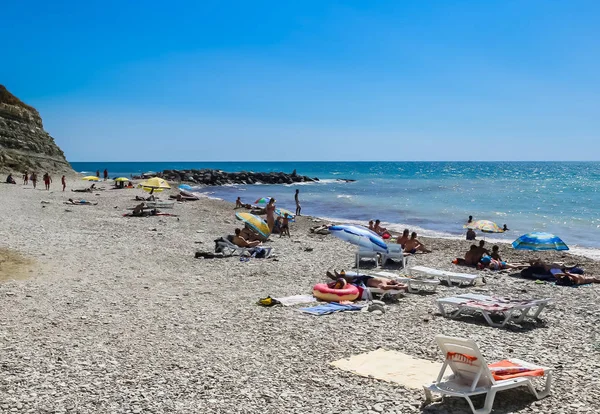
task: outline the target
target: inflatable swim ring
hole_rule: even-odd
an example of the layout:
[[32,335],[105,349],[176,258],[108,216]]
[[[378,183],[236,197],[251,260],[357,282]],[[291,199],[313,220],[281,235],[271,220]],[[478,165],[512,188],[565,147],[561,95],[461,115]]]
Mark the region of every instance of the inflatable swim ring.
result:
[[340,289],[335,289],[331,287],[324,283],[319,283],[314,286],[313,291],[313,296],[318,299],[323,301],[330,302],[352,301],[356,300],[359,296],[359,289],[355,286],[351,284],[347,284],[344,288]]

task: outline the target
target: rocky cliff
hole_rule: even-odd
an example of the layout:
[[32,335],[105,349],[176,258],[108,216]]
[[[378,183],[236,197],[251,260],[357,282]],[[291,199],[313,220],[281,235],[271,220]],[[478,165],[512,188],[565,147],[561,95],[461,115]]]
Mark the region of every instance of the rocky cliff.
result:
[[26,171],[42,174],[46,172],[74,172],[65,158],[63,151],[57,146],[53,139],[43,128],[42,120],[37,110],[21,101],[9,92],[4,86],[0,84],[0,171],[16,173],[22,173]]

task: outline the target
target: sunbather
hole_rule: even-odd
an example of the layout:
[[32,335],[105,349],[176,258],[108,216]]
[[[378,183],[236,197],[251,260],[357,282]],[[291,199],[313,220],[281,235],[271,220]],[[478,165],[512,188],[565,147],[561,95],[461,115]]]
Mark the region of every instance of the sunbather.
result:
[[467,240],[471,241],[476,239],[476,233],[473,229],[469,228],[467,231],[466,236],[466,240]]
[[478,254],[477,246],[474,243],[472,246],[471,244],[469,251],[465,254],[463,263],[459,259],[457,264],[463,264],[469,266],[476,266],[479,261],[480,257],[481,258]]
[[572,273],[568,271],[555,268],[549,270],[556,279],[556,284],[569,286],[570,285],[579,285],[593,283],[600,283],[600,277],[588,276]]
[[70,198],[69,197],[68,202],[65,202],[65,204],[80,205],[95,205],[98,203],[92,203],[88,201],[84,200],[74,200]]
[[326,275],[333,280],[343,279],[349,283],[359,286],[363,286],[381,289],[384,290],[406,290],[408,289],[407,285],[392,279],[376,276],[378,277],[366,275],[350,276],[346,275],[344,269],[339,273],[334,270],[334,274],[327,270]]
[[262,243],[261,242],[257,240],[253,241],[248,241],[243,237],[241,235],[241,229],[237,228],[235,230],[235,235],[233,238],[232,243],[238,246],[239,247],[254,247],[258,246]]
[[373,231],[381,236],[383,236],[386,234],[390,235],[387,229],[380,226],[380,222],[381,223],[379,219],[376,219],[373,227]]
[[255,233],[250,229],[248,227],[244,227],[240,232],[240,236],[242,237],[246,240],[251,242],[256,241],[260,241],[260,236]]
[[411,238],[405,243],[404,247],[404,251],[408,253],[414,254],[418,251],[420,251],[424,253],[429,253],[432,251],[428,249],[427,248],[427,247],[417,239],[417,233],[412,231]]
[[241,200],[241,197],[237,197],[236,202],[236,204],[235,209],[239,208],[243,208],[244,206],[244,205]]
[[403,247],[409,239],[409,229],[404,229],[402,236],[400,237],[396,240],[397,244],[399,244]]

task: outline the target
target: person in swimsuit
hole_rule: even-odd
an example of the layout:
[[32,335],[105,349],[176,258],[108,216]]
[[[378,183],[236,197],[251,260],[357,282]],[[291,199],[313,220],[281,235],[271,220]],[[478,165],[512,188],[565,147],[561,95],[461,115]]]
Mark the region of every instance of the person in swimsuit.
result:
[[467,223],[468,223],[468,224],[473,222],[473,216],[471,215],[469,215]]
[[299,189],[296,189],[295,194],[296,212],[296,216],[300,216],[301,208],[301,206],[299,200]]
[[371,219],[368,223],[368,229],[372,231],[375,231],[374,225],[374,221],[372,220]]
[[374,232],[381,236],[382,236],[387,233],[388,234],[389,234],[386,228],[381,227],[380,224],[381,223],[379,219],[378,218],[375,222],[373,229]]
[[503,229],[502,229],[504,232],[509,231],[509,230],[506,224],[504,224],[503,227]]
[[26,185],[28,184],[29,178],[28,172],[26,171],[23,176],[24,183],[22,184]]
[[62,190],[64,193],[66,186],[66,178],[64,174],[61,179],[62,186]]
[[107,181],[108,179],[108,171],[106,168],[103,173],[104,181]]
[[412,231],[411,238],[405,243],[404,247],[404,251],[407,253],[415,254],[418,250],[424,253],[429,253],[432,251],[428,249],[427,248],[427,247],[417,239],[417,233]]
[[464,263],[458,263],[463,264],[470,266],[476,266],[479,261],[478,253],[477,250],[477,246],[474,244],[470,246],[470,250],[465,254],[464,259]]
[[334,280],[342,279],[358,287],[371,287],[386,290],[406,290],[408,289],[407,285],[392,279],[376,276],[363,275],[353,276],[346,276],[344,269],[339,273],[334,270],[334,274],[327,270],[326,275],[330,278]]
[[280,237],[284,236],[282,235],[288,235],[286,236],[291,237],[289,229],[289,216],[286,212],[282,220],[280,231]]
[[45,173],[43,177],[45,186],[45,189],[48,190],[50,189],[50,184],[52,181],[51,177],[49,173]]
[[466,233],[466,240],[467,240],[471,241],[476,240],[476,233],[473,229],[469,228]]
[[250,229],[248,227],[244,227],[240,232],[240,236],[244,238],[246,240],[251,242],[256,241],[260,241],[260,236],[259,236]]
[[404,230],[401,237],[397,238],[396,243],[401,245],[403,247],[409,239],[409,229],[404,229]]
[[30,180],[32,181],[33,187],[35,189],[36,189],[37,179],[37,175],[34,171],[30,176]]
[[239,208],[243,208],[244,206],[241,200],[241,197],[237,197],[236,202],[236,204],[235,209]]
[[232,242],[239,247],[255,247],[261,244],[261,242],[257,240],[255,241],[248,241],[241,236],[241,229],[237,228],[235,230],[235,235],[233,238]]
[[270,232],[273,229],[275,220],[275,200],[274,198],[270,198],[269,202],[266,207],[267,224]]

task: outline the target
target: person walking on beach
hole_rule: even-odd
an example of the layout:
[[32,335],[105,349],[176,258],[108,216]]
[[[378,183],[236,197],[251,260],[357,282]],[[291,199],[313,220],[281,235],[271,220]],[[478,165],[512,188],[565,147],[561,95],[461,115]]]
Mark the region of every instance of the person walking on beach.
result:
[[274,227],[275,219],[275,198],[271,197],[266,207],[267,223],[268,226],[271,233]]
[[66,178],[64,174],[61,179],[62,186],[62,190],[64,193],[66,186]]
[[31,182],[32,180],[33,188],[36,189],[37,178],[37,174],[34,172],[32,172],[30,176]]
[[23,184],[25,185],[28,185],[29,177],[28,172],[26,171],[23,176],[23,182],[24,180]]
[[108,179],[108,171],[106,168],[103,173],[104,179],[104,181],[107,181]]
[[299,189],[296,189],[295,194],[296,212],[296,216],[300,216],[301,208],[301,206],[299,200]]
[[43,178],[46,190],[49,190],[50,186],[50,184],[52,181],[51,177],[48,172],[44,174]]

